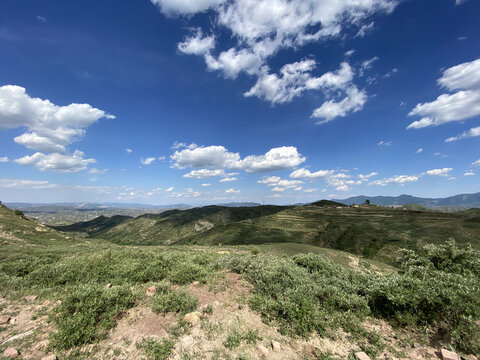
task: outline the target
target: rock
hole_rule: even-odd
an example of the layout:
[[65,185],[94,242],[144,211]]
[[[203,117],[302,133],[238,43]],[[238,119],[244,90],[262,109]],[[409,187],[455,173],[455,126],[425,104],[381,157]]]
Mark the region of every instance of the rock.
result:
[[355,353],[355,355],[356,359],[361,360],[370,360],[370,357],[364,352],[359,352]]
[[180,339],[180,341],[184,347],[191,347],[195,342],[194,338],[191,336],[184,336],[184,337]]
[[9,322],[11,318],[9,316],[5,315],[4,316],[0,316],[0,324],[5,324],[9,323]]
[[201,320],[201,313],[197,311],[193,312],[192,312],[185,315],[184,318],[185,321],[192,326],[195,326],[199,324]]
[[257,349],[260,356],[260,358],[267,358],[268,354],[268,349],[262,345],[260,345],[262,344],[258,345]]
[[46,349],[48,345],[48,341],[46,340],[44,340],[42,341],[37,344],[36,344],[34,348],[37,350],[41,350]]
[[149,287],[146,291],[146,295],[149,296],[153,296],[156,292],[156,287],[154,286]]
[[14,324],[16,323],[16,319],[14,318],[10,318],[9,320],[9,324],[13,325]]
[[216,300],[212,303],[212,304],[214,308],[217,308],[221,306],[222,304],[220,301]]
[[36,311],[42,310],[43,309],[43,305],[35,305],[34,308]]
[[33,301],[34,301],[39,297],[35,295],[29,295],[31,296],[27,296],[26,295],[25,300],[30,302]]
[[200,282],[199,284],[199,281],[194,281],[193,283],[192,281],[192,286],[199,286]]
[[414,343],[413,346],[413,348],[418,349],[420,349],[424,347],[423,345],[418,343]]
[[58,358],[55,354],[51,354],[41,358],[41,360],[58,360]]
[[61,300],[57,300],[55,303],[56,307],[57,306],[62,304],[62,301]]
[[277,341],[273,340],[272,339],[271,344],[273,351],[277,352],[281,350],[280,343]]
[[33,334],[33,331],[31,330],[25,332],[11,337],[4,341],[1,345],[17,340],[22,339],[29,336]]
[[112,288],[112,284],[111,283],[109,283],[103,286],[105,287],[103,288],[108,289]]
[[445,360],[460,360],[460,357],[454,352],[444,349],[441,350],[442,359]]
[[2,355],[3,357],[12,358],[17,358],[19,356],[19,352],[14,348],[12,347],[10,347],[4,350]]

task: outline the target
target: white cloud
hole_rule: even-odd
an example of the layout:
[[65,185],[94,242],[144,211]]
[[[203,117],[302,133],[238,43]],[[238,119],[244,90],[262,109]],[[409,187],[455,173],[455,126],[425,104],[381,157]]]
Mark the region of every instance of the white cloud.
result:
[[337,186],[335,189],[338,191],[348,191],[351,189],[346,185],[339,185],[341,186]]
[[49,101],[36,98],[31,98],[23,87],[10,85],[0,87],[0,128],[8,129],[22,127],[26,127],[28,131],[17,137],[15,141],[31,149],[40,151],[65,152],[65,146],[84,136],[87,127],[102,118],[116,118],[101,110],[94,108],[88,104],[71,104],[67,106],[57,106]]
[[281,76],[268,73],[268,68],[264,67],[256,83],[249,91],[244,94],[247,97],[254,96],[265,99],[273,104],[278,103],[290,102],[295,97],[299,96],[306,90],[325,89],[323,90],[341,89],[345,89],[353,78],[353,71],[348,63],[343,62],[338,70],[334,72],[328,72],[319,77],[312,77],[310,73],[315,67],[315,61],[311,59],[284,65],[280,70]]
[[47,21],[46,17],[38,15],[36,16],[37,20],[44,22],[45,24]]
[[464,176],[473,176],[476,174],[472,171],[466,171],[464,174]]
[[409,182],[414,182],[418,181],[419,177],[420,176],[412,175],[396,175],[394,176],[389,178],[385,178],[380,180],[372,181],[374,182],[369,183],[369,185],[376,185],[385,186],[391,184],[400,184],[402,185]]
[[281,192],[285,191],[285,188],[280,187],[276,186],[272,188],[271,191],[276,192]]
[[[208,71],[221,71],[224,77],[234,79],[242,72],[257,77],[256,84],[244,95],[260,97],[273,103],[286,102],[301,94],[305,89],[302,83],[306,77],[310,76],[310,70],[302,70],[286,76],[282,68],[281,75],[269,74],[268,59],[284,48],[299,48],[310,42],[316,42],[341,35],[343,29],[349,29],[353,26],[359,28],[358,35],[362,36],[375,25],[367,20],[375,13],[391,13],[397,4],[395,0],[228,0],[151,0],[166,15],[190,15],[211,9],[214,34],[205,37],[203,29],[196,29],[196,33],[177,45],[180,52],[204,57]],[[234,42],[232,47],[224,49],[215,49],[215,38],[229,34]],[[358,111],[361,107],[350,105],[341,117],[351,110]],[[353,91],[346,99],[354,100]],[[300,62],[284,66],[289,66],[304,62]],[[348,57],[353,52],[347,52]]]
[[140,161],[143,165],[149,165],[153,164],[156,160],[156,158],[154,157],[148,157],[146,158],[141,158]]
[[391,146],[392,142],[390,141],[383,141],[383,140],[379,142],[376,144],[379,146]]
[[472,163],[473,166],[480,166],[480,159],[477,160]]
[[161,12],[168,16],[183,15],[191,15],[199,12],[203,12],[209,9],[209,8],[217,6],[226,1],[224,0],[151,0],[153,4],[159,7]]
[[208,187],[212,185],[209,183],[204,183],[200,185],[203,187]]
[[462,4],[466,2],[468,0],[455,0],[455,5],[457,6]]
[[416,150],[415,153],[416,154],[420,154],[420,153],[424,151],[422,150],[424,149],[420,148]]
[[7,157],[0,157],[0,163],[2,163],[9,162],[9,158]]
[[269,176],[271,177],[266,177],[261,180],[257,181],[257,183],[265,184],[270,187],[272,187],[271,191],[276,192],[282,192],[288,189],[292,189],[295,191],[299,191],[303,188],[299,185],[303,184],[303,181],[297,180],[293,180],[281,179],[280,177],[276,176]]
[[373,21],[368,24],[366,24],[362,25],[355,36],[356,37],[363,37],[367,35],[367,33],[371,32],[373,30],[374,26],[374,22]]
[[463,63],[445,70],[438,82],[440,86],[450,91],[460,90],[452,94],[443,94],[437,97],[437,99],[431,102],[417,104],[415,108],[408,114],[411,116],[418,115],[423,117],[419,120],[412,122],[406,129],[416,128],[415,129],[431,126],[437,126],[445,123],[465,120],[480,115],[480,58],[471,62]]
[[354,51],[356,50],[352,49],[348,51],[346,51],[344,55],[347,57],[353,56],[352,55],[356,52]]
[[174,187],[169,187],[169,188],[164,191],[166,192],[170,192],[174,190]]
[[441,169],[435,169],[429,170],[425,172],[427,175],[442,176],[449,176],[449,172],[450,172],[454,169],[450,168],[443,168]]
[[203,55],[210,52],[215,46],[215,36],[203,36],[203,32],[202,32],[201,28],[197,28],[195,35],[186,38],[185,41],[178,44],[178,50],[184,54],[197,55]]
[[128,154],[132,153],[133,150],[129,148],[125,148],[126,153]]
[[303,168],[293,171],[290,175],[290,177],[294,179],[310,179],[310,180],[314,179],[325,178],[330,176],[334,174],[334,170],[320,170],[316,172],[312,173],[307,169]]
[[211,169],[201,169],[197,170],[193,170],[182,176],[186,178],[191,178],[202,179],[210,177],[223,176],[225,172],[221,169],[209,170]]
[[26,156],[13,161],[21,165],[30,165],[35,167],[42,171],[50,171],[66,173],[71,173],[86,170],[88,165],[96,162],[96,159],[83,159],[84,153],[76,149],[73,154],[65,154],[53,153],[48,155],[38,152],[30,156]]
[[264,172],[285,169],[294,167],[307,160],[299,154],[295,147],[289,147],[285,146],[277,148],[273,148],[263,155],[250,155],[241,160],[239,153],[229,152],[224,146],[210,146],[206,147],[198,147],[194,149],[184,149],[176,152],[169,157],[174,161],[173,168],[183,169],[188,167],[197,168],[203,168],[216,170],[221,169],[232,169],[243,170],[249,173]]
[[253,173],[273,171],[292,168],[297,166],[306,161],[306,158],[301,156],[301,154],[297,151],[296,147],[290,146],[281,146],[283,147],[273,148],[264,155],[250,155],[246,157],[238,162],[237,169],[242,169],[248,173]]
[[382,76],[385,78],[389,78],[398,72],[398,69],[397,68],[393,68],[393,69]]
[[191,150],[197,148],[198,146],[194,143],[189,144],[191,145],[187,145],[187,144],[183,142],[179,142],[175,141],[170,148],[170,149],[174,149],[174,150],[182,148],[186,148]]
[[360,70],[360,76],[363,76],[365,72],[371,68],[372,68],[374,62],[378,61],[380,59],[376,56],[373,57],[373,58],[366,60],[361,63]]
[[236,181],[239,179],[235,177],[226,177],[218,181],[221,182],[231,182]]
[[363,182],[364,181],[366,181],[370,179],[370,178],[375,176],[378,175],[378,172],[372,172],[366,175],[360,174],[356,176]]
[[88,172],[90,174],[98,174],[98,175],[102,174],[106,174],[108,171],[108,169],[104,169],[90,168]]
[[234,194],[238,194],[242,191],[232,188],[228,189],[224,192],[227,193]]
[[480,125],[479,127],[471,128],[470,130],[466,131],[459,135],[447,138],[445,141],[446,142],[452,142],[463,139],[480,136]]
[[321,124],[326,123],[331,121],[337,117],[345,117],[348,113],[352,112],[356,112],[362,109],[367,99],[367,93],[363,90],[360,91],[354,86],[346,90],[346,97],[338,102],[331,100],[323,103],[322,106],[314,110],[313,114],[311,116],[315,118],[323,119],[325,120],[318,121],[317,124]]
[[49,183],[49,181],[37,180],[16,179],[0,178],[0,188],[17,189],[49,189],[57,187],[57,185]]
[[319,189],[313,188],[308,188],[310,189],[305,189],[304,192],[307,193],[312,193],[317,191]]

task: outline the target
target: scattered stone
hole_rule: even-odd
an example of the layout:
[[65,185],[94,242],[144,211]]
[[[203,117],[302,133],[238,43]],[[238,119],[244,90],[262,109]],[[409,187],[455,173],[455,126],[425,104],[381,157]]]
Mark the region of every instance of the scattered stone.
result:
[[51,305],[51,301],[47,300],[45,300],[42,304],[43,306],[47,306]]
[[424,347],[423,345],[418,343],[414,343],[413,346],[413,348],[420,349]]
[[471,355],[467,355],[465,359],[468,360],[477,360],[477,357],[475,355],[469,354]]
[[454,352],[444,349],[441,350],[442,359],[445,360],[460,360],[460,357]]
[[0,316],[0,324],[3,324],[1,325],[5,324],[9,323],[9,322],[11,318],[9,316],[5,315],[4,316]]
[[222,304],[220,301],[216,300],[212,303],[212,304],[214,308],[217,308],[221,306]]
[[103,286],[105,287],[103,288],[108,289],[112,288],[112,284],[111,283],[109,283]]
[[19,352],[14,348],[12,347],[8,347],[10,348],[5,349],[2,355],[3,357],[12,358],[17,358],[19,356]]
[[146,295],[149,296],[153,296],[156,292],[156,287],[154,286],[149,287],[146,291]]
[[31,296],[27,296],[26,295],[25,300],[30,302],[33,301],[34,301],[39,297],[35,295],[29,295]]
[[14,324],[16,323],[16,319],[14,318],[10,318],[9,320],[9,324],[13,325]]
[[199,286],[200,282],[199,284],[199,281],[194,281],[193,283],[192,281],[192,286]]
[[361,360],[370,360],[370,357],[364,352],[359,352],[355,353],[355,355],[356,359]]
[[272,339],[271,344],[273,351],[277,352],[281,350],[281,347],[279,342],[274,340],[273,341]]
[[16,340],[22,339],[33,334],[33,331],[31,330],[26,332],[25,332],[21,334],[16,335],[11,337],[6,340],[1,344],[0,345],[2,345],[13,341]]
[[88,347],[87,352],[88,350],[88,354],[91,354],[93,352],[95,345],[96,344],[90,344]]
[[194,343],[195,341],[193,337],[191,336],[186,336],[182,338],[181,337],[180,341],[184,347],[191,347]]
[[61,300],[57,300],[55,303],[55,305],[61,305],[62,303],[62,301]]
[[34,309],[37,311],[42,310],[44,308],[43,305],[35,305]]
[[46,349],[48,345],[48,341],[46,340],[44,340],[42,341],[37,344],[36,344],[34,348],[37,350],[41,350]]
[[195,326],[199,324],[201,320],[201,313],[197,311],[186,314],[184,317],[184,320],[192,326]]
[[55,354],[51,354],[41,358],[41,360],[58,360],[58,358]]
[[261,358],[267,358],[268,354],[268,350],[267,348],[260,344],[257,348],[259,354]]

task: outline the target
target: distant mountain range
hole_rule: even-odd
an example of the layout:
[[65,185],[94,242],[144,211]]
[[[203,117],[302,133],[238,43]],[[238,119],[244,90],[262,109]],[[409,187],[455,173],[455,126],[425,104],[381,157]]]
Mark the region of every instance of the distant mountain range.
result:
[[400,206],[410,204],[420,205],[429,208],[448,207],[469,208],[480,207],[480,193],[475,193],[473,194],[462,194],[444,198],[422,198],[404,194],[395,197],[389,196],[371,196],[371,197],[362,195],[345,199],[339,199],[333,200],[347,205],[354,204],[363,204],[368,199],[373,204],[384,206]]

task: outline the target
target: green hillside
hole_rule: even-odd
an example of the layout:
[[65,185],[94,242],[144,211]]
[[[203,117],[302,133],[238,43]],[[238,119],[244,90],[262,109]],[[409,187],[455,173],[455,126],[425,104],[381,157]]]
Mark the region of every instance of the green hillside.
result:
[[[341,250],[380,260],[391,262],[398,257],[398,249],[403,248],[417,249],[428,243],[442,243],[453,237],[459,245],[470,244],[476,248],[480,248],[480,217],[474,211],[454,214],[414,210],[404,210],[376,207],[354,208],[320,207],[316,205],[291,207],[267,206],[229,208],[213,206],[184,210],[172,210],[156,215],[145,215],[127,219],[97,218],[85,232],[119,244],[152,245],[219,245],[238,245],[276,243],[299,243]],[[69,227],[60,227],[62,231],[82,230],[82,224],[75,224]]]

